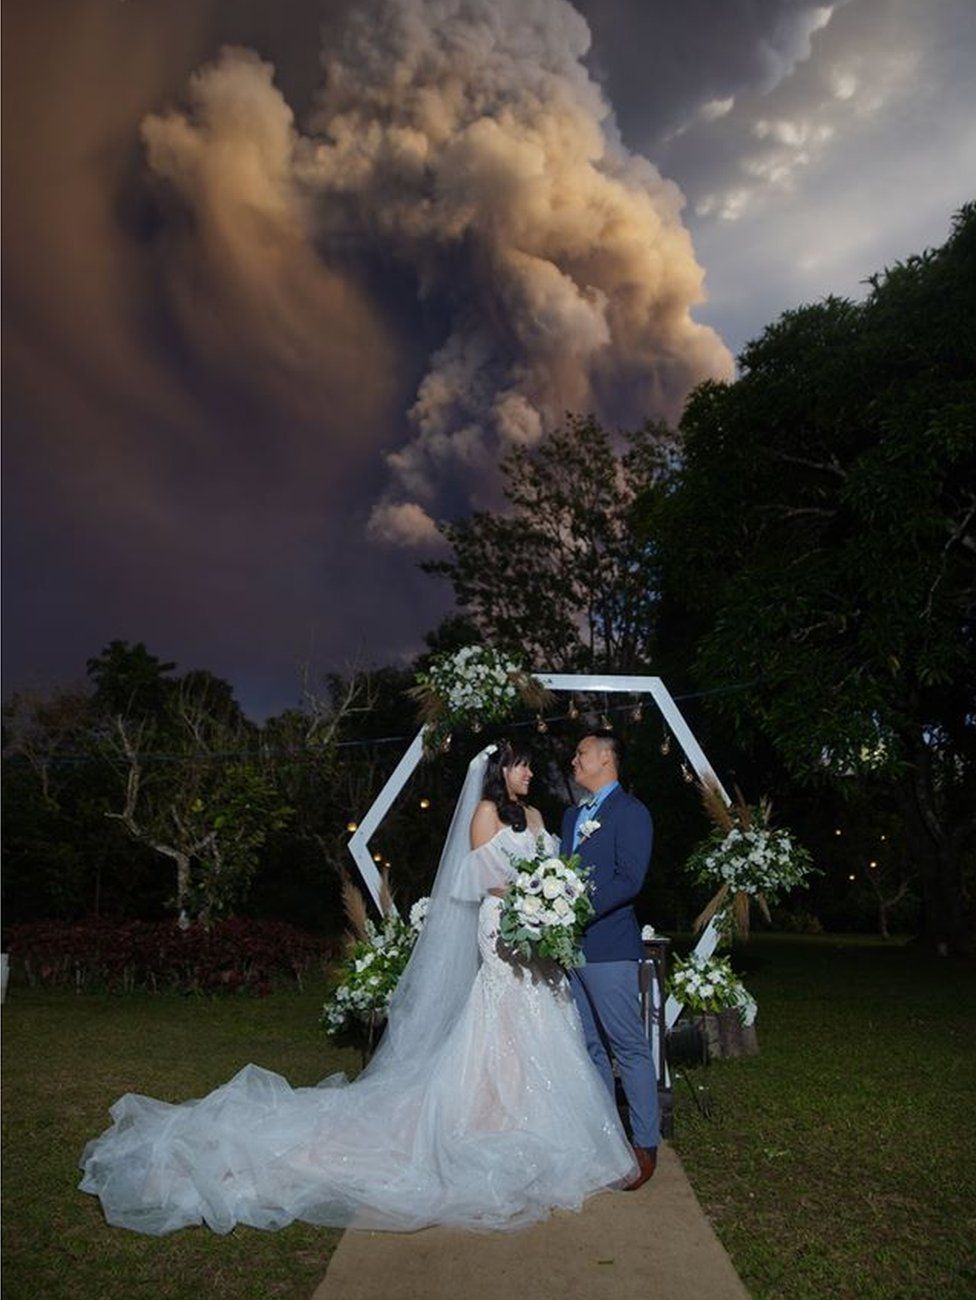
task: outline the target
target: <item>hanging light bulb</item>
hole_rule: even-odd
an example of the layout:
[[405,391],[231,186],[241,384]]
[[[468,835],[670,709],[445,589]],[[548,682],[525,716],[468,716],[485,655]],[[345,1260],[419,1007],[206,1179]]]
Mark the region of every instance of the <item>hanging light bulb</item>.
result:
[[422,797],[419,802],[420,809],[428,809],[430,806],[430,799],[426,797]]
[[358,823],[354,821],[349,821],[346,825],[346,830],[350,833],[354,833],[358,828]]
[[667,756],[670,752],[671,746],[671,742],[670,733],[665,729],[660,747],[660,751],[663,756]]
[[540,713],[536,720],[536,729],[538,733],[543,734],[548,731],[548,724]]
[[382,853],[376,852],[372,855],[374,862],[379,863],[382,861]]
[[643,718],[643,701],[639,699],[633,710],[632,719],[635,722],[641,722]]
[[600,718],[600,728],[607,730],[612,730],[613,726],[612,722],[607,714],[603,713]]
[[483,725],[481,721],[475,718],[471,725],[472,732],[476,734],[480,733]]
[[574,698],[572,695],[571,697],[567,712],[568,717],[573,720],[577,719],[579,715],[579,711]]
[[695,779],[694,775],[685,762],[682,762],[681,767],[683,780],[687,783],[692,783]]
[[451,734],[448,734],[441,744],[440,751],[445,754],[449,752],[451,745],[452,738]]

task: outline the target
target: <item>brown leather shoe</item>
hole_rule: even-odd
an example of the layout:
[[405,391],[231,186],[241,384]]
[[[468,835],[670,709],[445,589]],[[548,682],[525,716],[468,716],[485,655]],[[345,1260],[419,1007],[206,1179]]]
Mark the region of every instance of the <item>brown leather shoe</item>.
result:
[[655,1172],[657,1160],[657,1148],[634,1147],[633,1152],[639,1167],[639,1173],[624,1187],[624,1191],[633,1191],[639,1188],[651,1178]]

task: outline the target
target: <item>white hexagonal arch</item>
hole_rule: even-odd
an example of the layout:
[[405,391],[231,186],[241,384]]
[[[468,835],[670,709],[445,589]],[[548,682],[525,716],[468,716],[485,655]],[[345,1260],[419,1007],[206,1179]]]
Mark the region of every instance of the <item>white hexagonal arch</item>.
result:
[[[552,691],[565,692],[647,695],[654,701],[698,778],[712,780],[727,804],[732,802],[660,677],[588,674],[584,675],[536,673],[536,679]],[[369,849],[370,841],[422,758],[424,729],[421,728],[348,842],[348,848],[371,895],[379,909],[380,875]],[[718,943],[718,934],[713,920],[702,934],[695,948],[697,954],[708,958]],[[666,1023],[669,1029],[678,1017],[682,1006],[671,996],[666,1006]],[[655,1057],[659,1058],[659,1046],[655,1033]]]

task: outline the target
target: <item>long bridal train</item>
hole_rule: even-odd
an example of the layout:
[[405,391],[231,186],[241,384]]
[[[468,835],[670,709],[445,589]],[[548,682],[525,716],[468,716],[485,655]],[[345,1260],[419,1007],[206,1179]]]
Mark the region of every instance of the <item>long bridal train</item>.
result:
[[497,948],[500,900],[486,891],[510,876],[509,857],[532,854],[535,835],[505,827],[483,848],[469,853],[465,837],[481,786],[475,759],[458,806],[432,894],[427,923],[393,1001],[388,1029],[372,1062],[353,1083],[336,1074],[315,1087],[293,1088],[280,1076],[251,1064],[205,1098],[174,1105],[129,1093],[112,1106],[113,1125],[83,1151],[81,1188],[100,1197],[108,1223],[156,1235],[203,1222],[222,1234],[239,1223],[272,1230],[297,1221],[408,1232],[437,1223],[479,1229],[514,1229],[543,1218],[555,1207],[577,1209],[590,1193],[625,1182],[637,1169],[615,1107],[586,1050],[579,1018],[565,978],[557,970],[506,961]]

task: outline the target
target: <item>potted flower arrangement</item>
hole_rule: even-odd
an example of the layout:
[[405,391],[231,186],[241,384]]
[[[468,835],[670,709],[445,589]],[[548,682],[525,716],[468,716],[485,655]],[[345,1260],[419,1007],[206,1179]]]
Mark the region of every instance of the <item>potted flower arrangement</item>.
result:
[[393,993],[406,966],[425,919],[429,899],[425,897],[414,903],[405,921],[393,907],[385,875],[381,897],[385,912],[378,925],[369,918],[362,895],[347,879],[343,886],[343,901],[351,927],[345,957],[336,970],[333,985],[323,1007],[320,1022],[329,1037],[341,1045],[357,1045],[362,1053],[364,1067],[376,1045]]
[[701,1029],[710,1058],[759,1054],[755,1025],[758,1007],[755,1000],[732,969],[728,958],[706,957],[693,953],[686,958],[674,960],[668,984],[668,991],[683,1004],[684,1010]]

